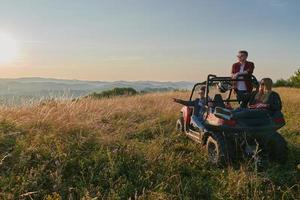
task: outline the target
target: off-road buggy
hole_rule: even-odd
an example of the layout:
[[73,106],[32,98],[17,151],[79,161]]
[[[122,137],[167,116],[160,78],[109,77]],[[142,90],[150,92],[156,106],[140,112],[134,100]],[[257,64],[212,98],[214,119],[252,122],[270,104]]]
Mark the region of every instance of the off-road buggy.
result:
[[[286,142],[282,136],[276,131],[284,126],[285,122],[283,114],[279,111],[272,113],[265,109],[244,109],[241,113],[236,110],[240,105],[235,95],[233,95],[234,91],[233,87],[221,88],[215,92],[214,97],[209,97],[211,90],[219,85],[230,85],[235,81],[239,81],[242,79],[227,77],[219,77],[215,75],[208,75],[206,82],[195,84],[190,95],[190,101],[194,98],[196,88],[200,86],[206,85],[206,90],[205,94],[206,102],[206,110],[203,116],[205,129],[200,129],[193,125],[191,118],[193,111],[193,107],[184,106],[180,112],[180,117],[177,121],[176,126],[177,130],[184,133],[193,140],[204,146],[207,152],[208,159],[211,163],[220,164],[225,164],[244,156],[253,158],[254,156],[261,157],[280,162],[285,162],[287,155],[287,147]],[[258,84],[257,79],[253,76],[249,79],[254,85]],[[228,90],[224,96],[224,92]]]

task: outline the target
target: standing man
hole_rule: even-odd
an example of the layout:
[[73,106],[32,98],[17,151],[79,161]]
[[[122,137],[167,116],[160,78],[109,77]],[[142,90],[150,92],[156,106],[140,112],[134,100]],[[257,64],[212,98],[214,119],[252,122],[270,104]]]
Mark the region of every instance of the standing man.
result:
[[[247,94],[251,93],[253,88],[252,84],[250,80],[251,76],[253,73],[255,67],[253,62],[247,61],[248,53],[247,51],[243,50],[242,50],[238,52],[237,59],[238,57],[238,62],[233,64],[232,67],[231,74],[232,78],[237,79],[235,78],[241,79],[241,81],[234,81],[233,84],[237,97],[237,100],[240,102],[244,100]],[[244,79],[250,79],[248,80],[243,80]]]

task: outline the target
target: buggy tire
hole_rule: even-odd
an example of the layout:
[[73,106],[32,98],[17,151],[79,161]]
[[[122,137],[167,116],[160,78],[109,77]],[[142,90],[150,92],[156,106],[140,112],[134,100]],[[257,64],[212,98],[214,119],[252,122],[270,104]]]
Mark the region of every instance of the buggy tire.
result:
[[183,117],[180,117],[176,122],[176,129],[178,132],[183,133],[184,131],[184,127],[183,123],[184,123]]
[[287,144],[285,140],[278,132],[274,132],[272,135],[272,137],[269,142],[269,152],[268,152],[270,160],[278,162],[282,164],[284,164],[287,160],[288,151]]
[[213,164],[219,165],[223,165],[228,164],[229,158],[227,148],[227,146],[225,142],[224,137],[221,133],[214,133],[209,136],[206,143],[206,148],[208,159],[209,162]]

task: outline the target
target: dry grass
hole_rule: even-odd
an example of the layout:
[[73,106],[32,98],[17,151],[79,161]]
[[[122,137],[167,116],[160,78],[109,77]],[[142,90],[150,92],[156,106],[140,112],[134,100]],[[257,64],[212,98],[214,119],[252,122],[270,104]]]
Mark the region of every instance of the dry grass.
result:
[[299,173],[295,167],[300,161],[300,135],[300,126],[299,122],[300,112],[300,90],[294,89],[278,88],[284,103],[284,110],[288,123],[286,127],[282,129],[282,133],[289,142],[289,146],[291,150],[289,162],[284,167],[272,163],[272,167],[262,173],[258,173],[253,170],[250,163],[246,163],[224,169],[211,166],[206,162],[204,154],[200,147],[182,135],[178,135],[174,130],[174,123],[179,113],[180,105],[175,104],[171,101],[172,97],[188,98],[189,94],[181,92],[150,94],[140,96],[120,97],[99,100],[87,99],[76,101],[56,101],[42,102],[37,105],[31,105],[19,107],[0,107],[0,158],[6,156],[0,165],[0,198],[9,199],[27,198],[48,199],[91,199],[95,197],[106,199],[256,199],[296,199],[299,195]]

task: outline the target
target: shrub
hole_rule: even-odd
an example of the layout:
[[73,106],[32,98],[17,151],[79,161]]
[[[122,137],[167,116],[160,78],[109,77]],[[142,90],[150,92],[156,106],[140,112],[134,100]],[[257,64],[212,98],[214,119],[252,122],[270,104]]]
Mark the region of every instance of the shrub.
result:
[[95,92],[90,95],[89,96],[93,98],[101,98],[106,97],[121,96],[125,96],[123,95],[127,96],[136,95],[138,93],[135,89],[128,87],[130,88],[115,88],[111,90],[104,91],[100,93],[97,93]]

